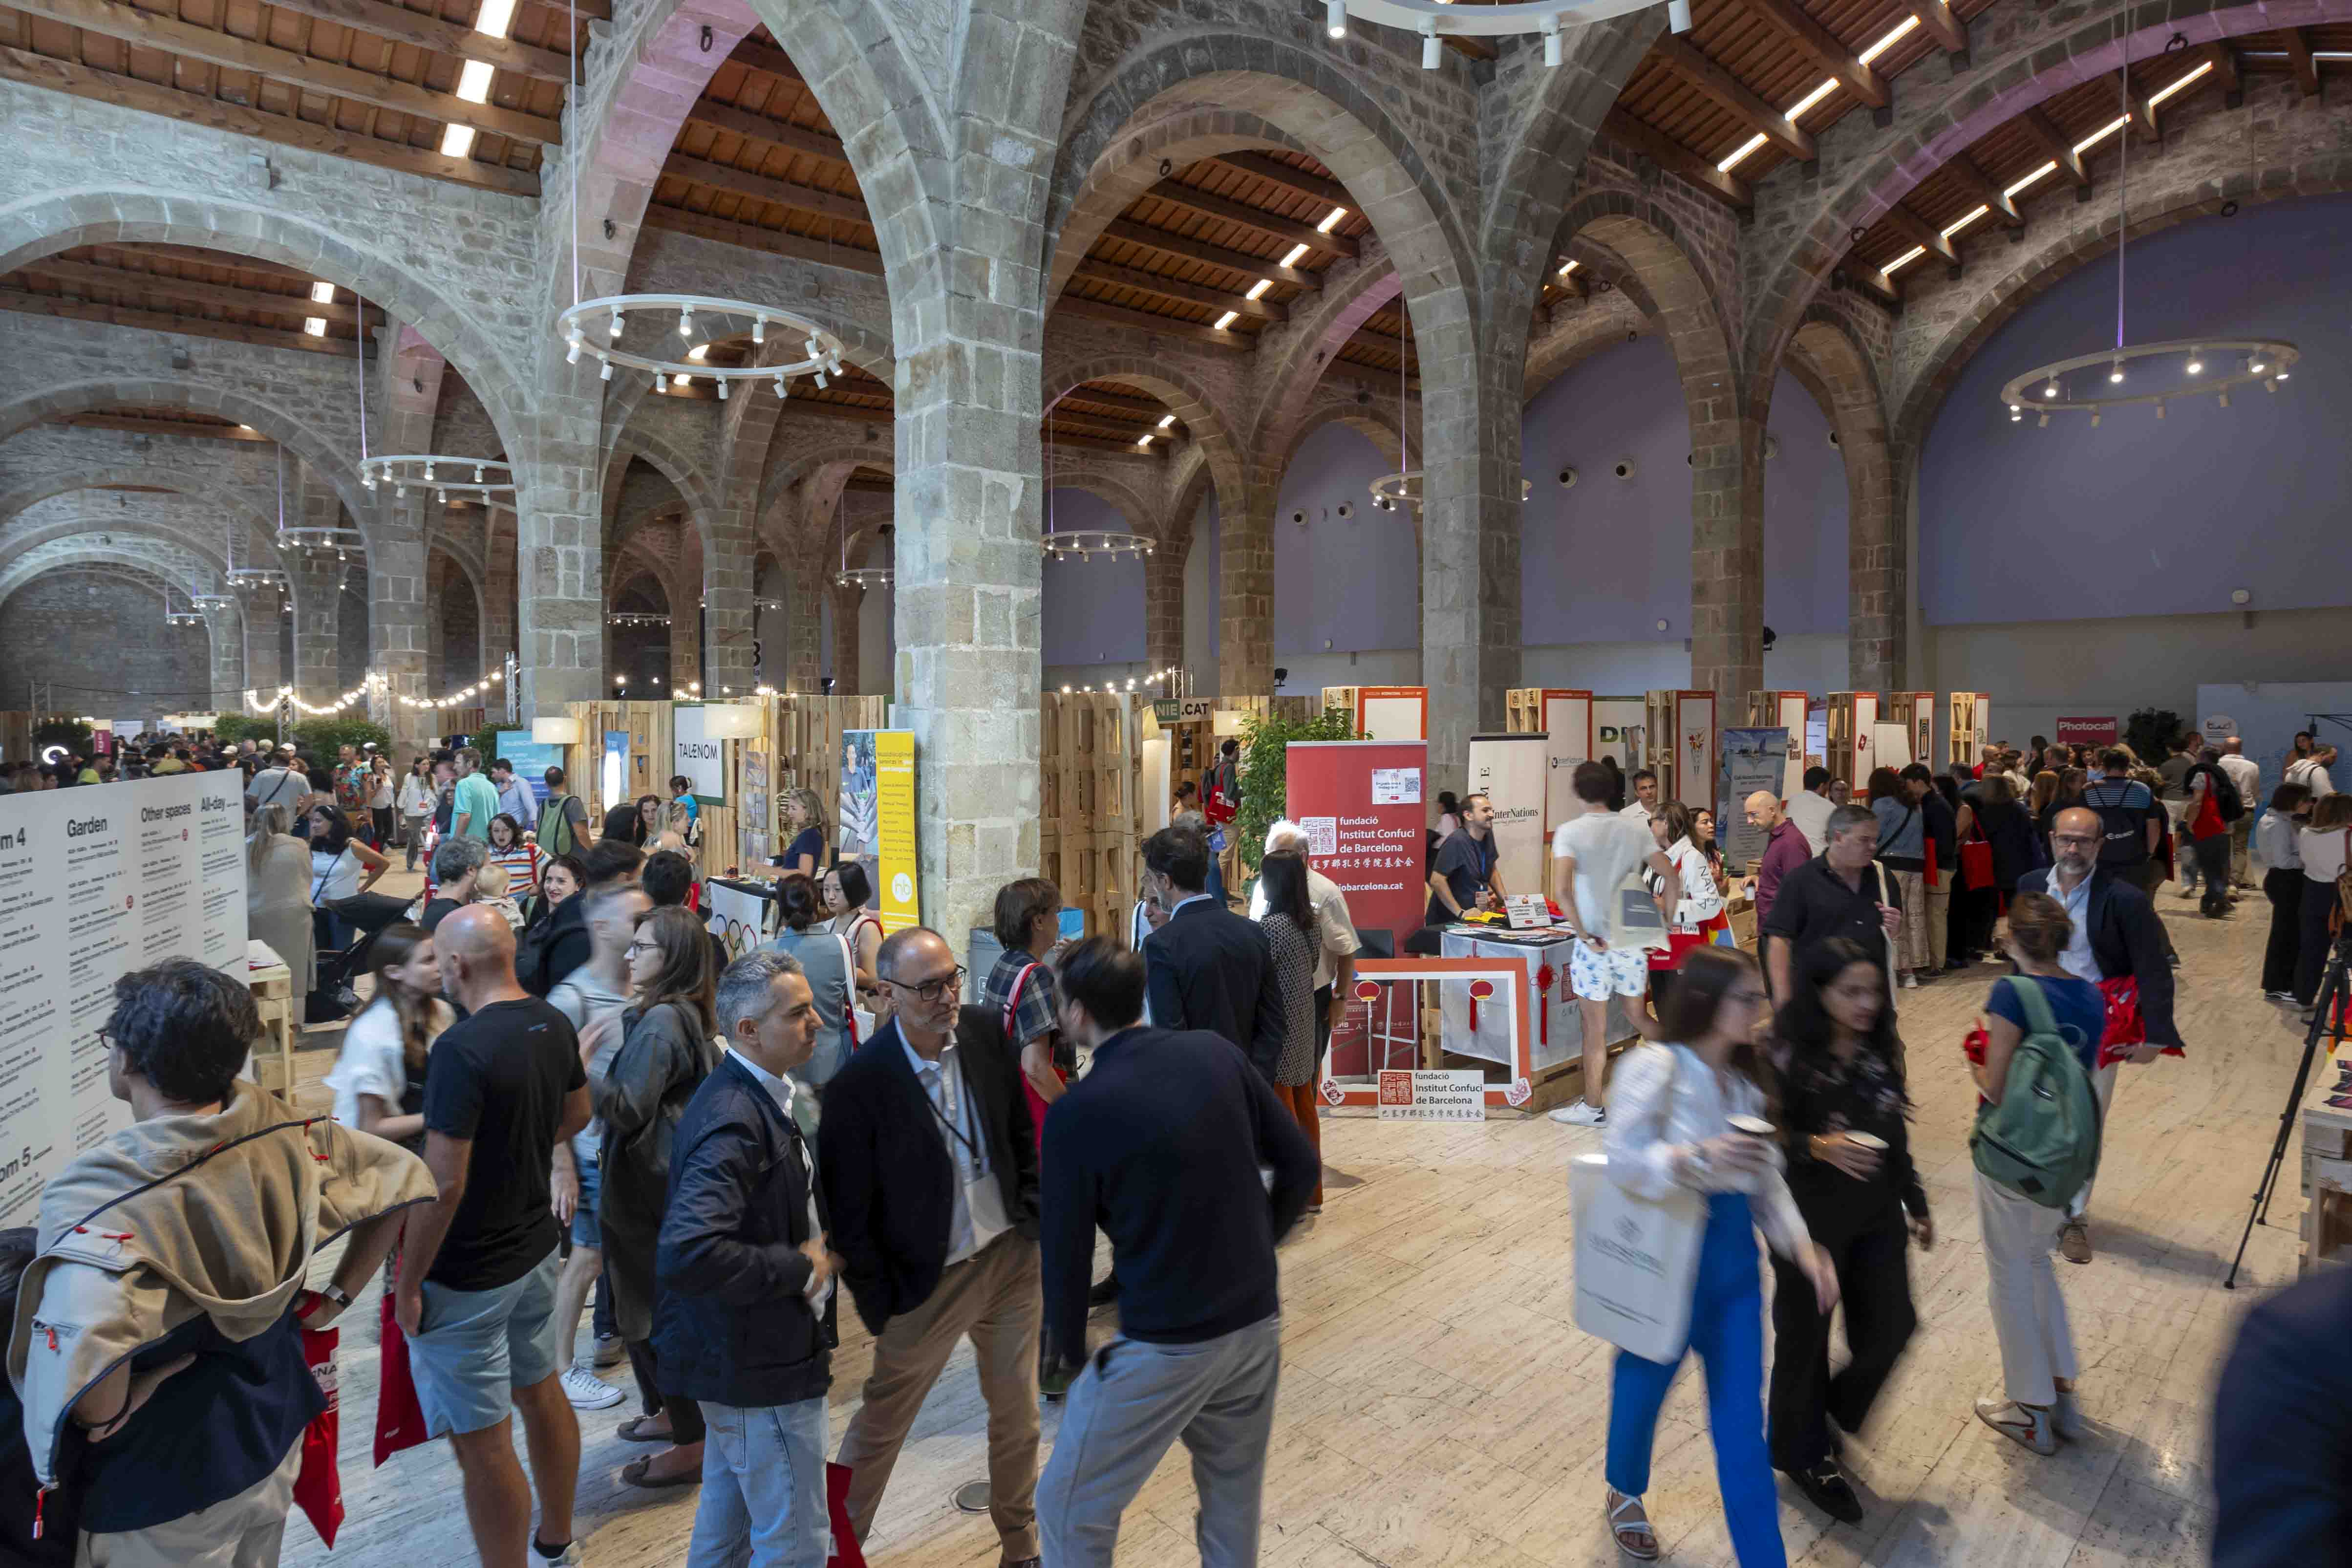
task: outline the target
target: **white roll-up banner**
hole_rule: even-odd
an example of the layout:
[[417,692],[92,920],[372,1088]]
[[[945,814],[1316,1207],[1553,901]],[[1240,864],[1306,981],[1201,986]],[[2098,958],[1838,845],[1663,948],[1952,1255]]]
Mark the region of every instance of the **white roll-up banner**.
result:
[[1499,870],[1505,889],[1513,893],[1546,892],[1544,872],[1546,784],[1548,739],[1543,732],[1473,735],[1468,752],[1470,789],[1486,793],[1495,807],[1494,833]]

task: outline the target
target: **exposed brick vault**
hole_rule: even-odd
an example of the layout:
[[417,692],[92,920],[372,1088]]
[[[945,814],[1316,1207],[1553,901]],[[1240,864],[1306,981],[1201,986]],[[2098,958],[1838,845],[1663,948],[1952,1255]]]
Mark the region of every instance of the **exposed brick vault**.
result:
[[[1034,868],[1043,497],[1053,485],[1092,491],[1160,545],[1145,574],[1148,658],[1181,662],[1184,558],[1210,499],[1220,528],[1219,666],[1195,680],[1234,696],[1271,688],[1275,501],[1301,440],[1342,422],[1427,473],[1419,531],[1421,657],[1441,777],[1519,679],[1520,416],[1528,398],[1603,343],[1654,334],[1671,350],[1692,431],[1693,679],[1736,702],[1761,679],[1763,429],[1781,372],[1819,402],[1840,438],[1849,489],[1849,678],[1864,689],[1906,682],[1906,489],[1929,422],[1971,354],[2027,300],[2115,246],[2115,208],[2053,180],[2022,201],[2024,226],[1963,235],[1959,272],[1920,262],[1899,314],[1836,275],[1851,240],[1961,146],[2124,57],[2352,16],[2352,0],[2000,2],[1971,19],[1966,64],[1937,58],[1905,74],[1888,113],[1845,115],[1818,137],[1818,162],[1777,167],[1741,216],[1602,128],[1611,105],[1664,24],[1657,10],[1580,30],[1556,70],[1514,42],[1489,62],[1448,53],[1436,71],[1380,28],[1327,40],[1318,6],[1259,0],[619,0],[593,37],[534,198],[274,145],[257,180],[245,138],[116,105],[0,82],[11,179],[0,196],[0,272],[89,244],[171,244],[283,264],[355,292],[385,314],[367,362],[100,321],[0,315],[0,597],[65,571],[216,585],[228,566],[266,559],[278,521],[356,526],[366,536],[365,597],[347,610],[333,573],[296,569],[289,645],[275,604],[215,612],[199,686],[223,696],[288,680],[316,700],[355,658],[408,693],[516,653],[527,710],[609,691],[616,605],[667,612],[669,683],[813,689],[829,666],[844,689],[891,692],[922,747],[919,825],[928,913],[961,931],[1005,877]],[[1305,152],[1329,170],[1371,232],[1239,352],[1058,306],[1094,242],[1169,170],[1211,155]],[[852,169],[877,250],[730,244],[726,225],[667,222],[650,209],[675,143],[729,53],[760,26],[784,44]],[[756,382],[723,404],[665,395],[567,363],[551,321],[571,301],[627,289],[772,300],[826,326],[893,402],[863,416],[795,407]],[[2346,110],[2268,79],[2168,105],[2161,144],[2132,149],[2134,236],[2222,207],[2352,185]],[[512,508],[445,508],[359,486],[363,399],[368,448],[505,457],[521,483]],[[1184,437],[1158,459],[1064,444],[1046,456],[1040,416],[1087,384],[1112,384],[1173,414]],[[857,594],[832,582],[836,564],[884,546],[896,565],[893,668],[860,667]],[[1367,321],[1401,306],[1412,328],[1410,388],[1331,369]],[[66,424],[125,408],[249,426],[250,441]],[[1591,291],[1540,303],[1560,257],[1583,263]]]

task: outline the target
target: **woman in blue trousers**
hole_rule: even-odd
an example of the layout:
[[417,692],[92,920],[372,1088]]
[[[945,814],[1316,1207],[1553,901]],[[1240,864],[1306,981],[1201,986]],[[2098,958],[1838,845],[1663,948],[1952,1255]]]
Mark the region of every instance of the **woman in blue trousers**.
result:
[[[1665,1041],[1633,1051],[1612,1077],[1605,1146],[1611,1177],[1634,1193],[1659,1197],[1680,1186],[1706,1195],[1707,1217],[1696,1274],[1688,1341],[1704,1363],[1709,1419],[1727,1524],[1740,1568],[1786,1568],[1763,1413],[1762,1300],[1755,1237],[1757,1229],[1811,1281],[1822,1312],[1835,1305],[1837,1287],[1830,1259],[1810,1237],[1783,1177],[1778,1143],[1769,1131],[1744,1131],[1731,1124],[1735,1115],[1764,1126],[1769,1114],[1757,1037],[1770,1013],[1754,959],[1736,950],[1703,946],[1687,952],[1660,1021]],[[1658,1538],[1643,1508],[1657,1415],[1682,1358],[1661,1363],[1621,1351],[1614,1364],[1606,1461],[1606,1521],[1622,1552],[1645,1562],[1658,1556]]]

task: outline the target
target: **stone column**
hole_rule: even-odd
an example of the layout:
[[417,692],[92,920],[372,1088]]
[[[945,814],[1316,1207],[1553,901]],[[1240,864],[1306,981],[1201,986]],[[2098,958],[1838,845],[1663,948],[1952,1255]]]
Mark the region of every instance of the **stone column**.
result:
[[1903,494],[1881,424],[1874,441],[1847,428],[1841,419],[1841,447],[1847,471],[1849,500],[1849,689],[1884,691],[1908,689],[1907,567]]
[[212,703],[216,711],[224,713],[244,713],[245,656],[242,617],[234,605],[211,607],[204,614],[209,644]]
[[1423,468],[1425,499],[1420,526],[1423,682],[1429,692],[1429,762],[1436,781],[1457,788],[1465,782],[1470,735],[1505,727],[1506,691],[1519,681],[1519,536],[1522,524],[1519,380],[1517,358],[1480,347],[1472,334],[1459,331],[1423,332],[1419,365],[1423,380],[1423,449],[1408,459]]
[[822,690],[823,607],[827,594],[833,592],[832,579],[824,574],[821,559],[811,552],[788,559],[779,575],[783,609],[774,619],[781,621],[781,644],[768,648],[770,669],[781,672],[780,689],[787,691],[814,693]]
[[1252,464],[1245,483],[1246,505],[1241,516],[1220,515],[1219,581],[1216,585],[1219,628],[1216,691],[1202,694],[1241,698],[1273,694],[1271,632],[1274,605],[1274,524],[1284,466],[1278,461]]
[[1183,661],[1183,607],[1184,562],[1178,551],[1164,543],[1145,558],[1145,659],[1151,671],[1181,667]]
[[238,622],[244,642],[245,686],[253,689],[262,702],[271,701],[287,679],[280,647],[284,637],[283,616],[276,591],[240,591]]
[[407,499],[380,501],[372,529],[368,563],[370,668],[383,679],[371,697],[371,714],[392,731],[394,764],[402,766],[431,740],[431,713],[401,700],[425,696],[438,620],[438,607],[426,594],[424,491],[413,490]]
[[[671,602],[669,633],[670,659],[667,678],[674,691],[688,692],[692,684],[707,679],[702,655],[701,627],[702,620],[692,595],[675,584],[668,590]],[[709,695],[717,695],[719,682],[710,681],[708,688]]]
[[491,510],[485,531],[481,633],[485,659],[495,668],[516,650],[517,591],[516,519],[511,510],[501,508]]
[[865,694],[861,678],[861,620],[866,589],[856,584],[835,585],[827,578],[821,591],[831,596],[833,669],[835,695]]
[[[1694,476],[1693,531],[1692,681],[1694,689],[1711,689],[1717,694],[1718,714],[1744,713],[1748,693],[1762,686],[1763,588],[1761,478],[1765,422],[1739,412],[1727,391],[1689,400]],[[1693,378],[1685,371],[1686,391]]]
[[322,557],[294,550],[283,555],[294,590],[294,671],[290,680],[299,700],[315,705],[326,703],[340,694],[340,612],[341,564],[331,553]]

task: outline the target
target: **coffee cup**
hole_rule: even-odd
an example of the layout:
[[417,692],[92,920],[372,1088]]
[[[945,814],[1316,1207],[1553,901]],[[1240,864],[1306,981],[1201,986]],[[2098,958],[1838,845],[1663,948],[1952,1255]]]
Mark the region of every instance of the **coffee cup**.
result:
[[1761,1118],[1742,1113],[1729,1115],[1727,1120],[1730,1127],[1740,1132],[1761,1139],[1769,1139],[1776,1135],[1777,1130],[1774,1124]]
[[1860,1131],[1849,1131],[1845,1134],[1850,1142],[1858,1147],[1874,1153],[1885,1154],[1889,1146],[1886,1141],[1875,1135]]

